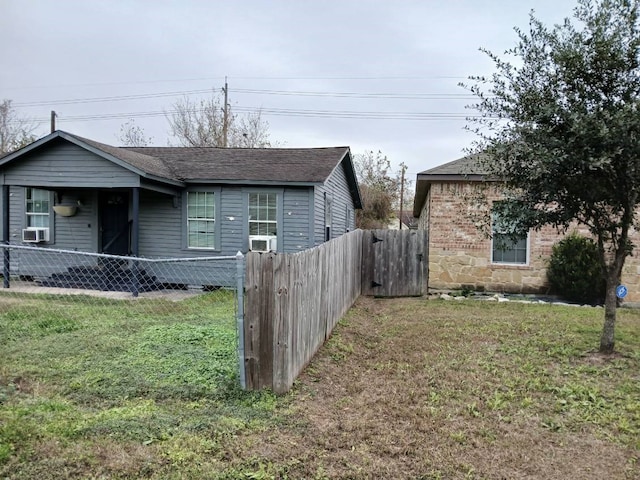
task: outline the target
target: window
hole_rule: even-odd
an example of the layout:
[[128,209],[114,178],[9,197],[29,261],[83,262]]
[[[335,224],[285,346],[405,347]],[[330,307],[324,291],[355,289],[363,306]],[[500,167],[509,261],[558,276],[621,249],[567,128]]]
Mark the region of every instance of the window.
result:
[[215,249],[215,198],[213,192],[187,192],[187,246],[190,248]]
[[273,193],[249,193],[249,236],[277,236],[277,194]]
[[45,190],[33,188],[26,188],[25,194],[26,204],[25,202],[26,223],[26,227],[49,228],[50,226],[50,218],[51,192]]
[[492,263],[518,264],[525,265],[528,263],[528,235],[524,237],[515,239],[513,237],[513,226],[501,220],[498,216],[494,214],[492,228]]
[[325,194],[325,241],[329,241],[331,239],[332,217],[332,202],[330,198]]

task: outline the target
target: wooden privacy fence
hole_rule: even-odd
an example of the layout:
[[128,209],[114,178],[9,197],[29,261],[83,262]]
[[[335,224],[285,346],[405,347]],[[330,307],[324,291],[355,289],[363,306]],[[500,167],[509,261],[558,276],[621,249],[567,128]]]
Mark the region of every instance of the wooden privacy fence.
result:
[[253,390],[270,387],[277,393],[284,393],[290,389],[295,379],[328,337],[336,324],[361,294],[362,231],[358,230],[309,250],[293,254],[267,254],[249,253],[246,258],[244,344],[246,389]]
[[427,232],[423,230],[367,230],[363,232],[362,251],[362,295],[367,295],[391,297],[410,296],[421,296],[427,293],[427,287],[428,271]]
[[356,230],[312,249],[293,254],[249,253],[246,258],[244,325],[244,385],[249,391],[269,387],[279,394],[288,391],[298,375],[329,336],[336,324],[361,294],[381,296],[419,296],[427,292],[427,233],[422,231]]

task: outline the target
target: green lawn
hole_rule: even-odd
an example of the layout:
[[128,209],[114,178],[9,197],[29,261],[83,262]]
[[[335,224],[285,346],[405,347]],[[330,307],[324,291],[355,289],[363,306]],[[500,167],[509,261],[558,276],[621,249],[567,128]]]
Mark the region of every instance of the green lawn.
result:
[[220,291],[177,302],[158,300],[123,301],[78,297],[1,296],[0,302],[0,478],[32,478],[137,477],[178,471],[200,455],[216,455],[226,438],[247,427],[260,428],[270,424],[276,400],[268,393],[253,394],[242,392],[238,384],[234,300],[229,292]]
[[30,297],[0,299],[0,478],[20,479],[95,478],[323,479],[328,478],[486,479],[501,478],[640,478],[640,310],[619,309],[616,356],[604,357],[595,354],[603,314],[602,309],[510,303],[360,298],[287,396],[242,392],[238,386],[233,299],[221,291],[177,302],[151,301],[58,300]]

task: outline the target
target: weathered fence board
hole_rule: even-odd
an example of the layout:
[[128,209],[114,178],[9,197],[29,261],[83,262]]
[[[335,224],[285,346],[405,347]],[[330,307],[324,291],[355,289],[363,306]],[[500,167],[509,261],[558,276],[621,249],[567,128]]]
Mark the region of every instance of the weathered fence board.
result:
[[426,293],[427,263],[427,234],[420,231],[358,230],[306,251],[293,254],[268,254],[248,253],[246,266],[245,346],[245,373],[247,388],[253,390],[268,387],[279,393],[288,391],[294,380],[329,336],[338,322],[361,294],[381,296],[418,296]]
[[362,294],[378,296],[420,296],[425,294],[427,289],[428,247],[427,231],[415,230],[369,230],[363,232],[363,239]]
[[360,268],[362,263],[362,231],[358,230],[306,251],[293,254],[268,254],[248,253],[246,271],[245,344],[245,375],[248,389],[272,388],[277,393],[286,392],[292,385],[294,380],[328,337],[339,320],[361,294]]

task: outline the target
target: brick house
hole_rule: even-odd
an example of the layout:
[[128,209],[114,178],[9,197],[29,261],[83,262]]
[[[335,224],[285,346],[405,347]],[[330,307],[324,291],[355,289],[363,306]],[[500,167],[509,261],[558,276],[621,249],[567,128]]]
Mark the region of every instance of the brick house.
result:
[[[530,231],[526,239],[515,242],[502,238],[499,231],[484,232],[478,227],[490,212],[491,203],[501,200],[502,194],[499,182],[488,182],[473,157],[465,157],[422,172],[417,175],[413,214],[418,218],[418,229],[429,231],[429,273],[428,284],[430,289],[456,290],[461,289],[509,293],[547,293],[546,265],[553,246],[563,236],[552,227],[545,227],[538,231]],[[627,258],[622,279],[629,291],[625,301],[640,302],[640,262],[638,247],[632,257]],[[483,211],[473,201],[481,192],[486,199],[488,207]],[[631,238],[640,249],[640,234],[634,232]],[[576,229],[583,234],[587,232]]]

